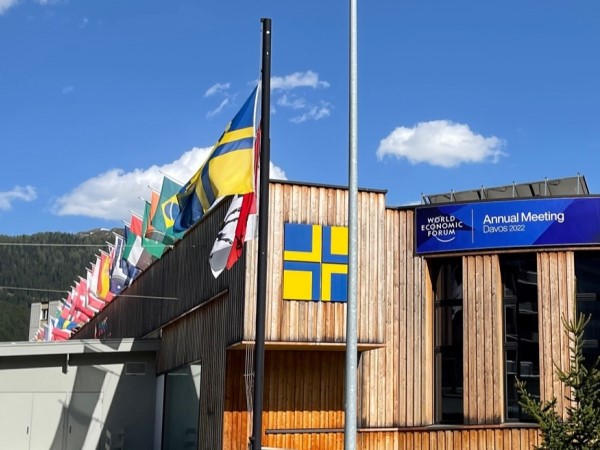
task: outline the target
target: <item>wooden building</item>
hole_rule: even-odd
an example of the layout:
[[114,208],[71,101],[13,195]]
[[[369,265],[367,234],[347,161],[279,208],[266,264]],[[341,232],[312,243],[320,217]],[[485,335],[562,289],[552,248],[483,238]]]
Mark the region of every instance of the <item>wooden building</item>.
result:
[[[564,414],[567,404],[554,366],[566,368],[569,362],[568,342],[560,319],[580,311],[594,314],[588,333],[589,355],[598,354],[600,271],[598,199],[588,194],[583,177],[426,197],[423,205],[394,208],[386,206],[385,190],[359,190],[358,289],[358,448],[362,450],[389,449],[529,449],[539,443],[538,428],[518,406],[514,376],[527,380],[529,390],[548,400],[557,395],[559,412]],[[75,338],[161,338],[156,371],[165,386],[162,448],[183,448],[182,441],[198,449],[246,449],[251,429],[249,407],[255,313],[257,242],[249,243],[240,262],[214,280],[207,258],[228,205],[225,201],[190,230],[182,240],[137,278],[134,283],[76,334]],[[347,190],[339,187],[271,181],[270,190],[263,436],[264,447],[304,450],[343,449],[347,246]],[[199,399],[185,405],[190,386],[195,387]],[[194,419],[184,427],[176,420],[183,412]]]

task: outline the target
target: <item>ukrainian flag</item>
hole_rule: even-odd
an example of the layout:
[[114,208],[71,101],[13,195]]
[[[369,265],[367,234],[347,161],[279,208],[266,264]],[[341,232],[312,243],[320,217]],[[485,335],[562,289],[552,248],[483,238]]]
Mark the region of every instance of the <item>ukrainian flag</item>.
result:
[[174,232],[183,232],[199,220],[203,215],[219,198],[230,195],[250,193],[254,191],[254,177],[253,173],[254,161],[254,145],[255,131],[254,120],[258,86],[257,86],[228,126],[214,147],[206,161],[183,187],[177,195],[180,210],[173,227]]

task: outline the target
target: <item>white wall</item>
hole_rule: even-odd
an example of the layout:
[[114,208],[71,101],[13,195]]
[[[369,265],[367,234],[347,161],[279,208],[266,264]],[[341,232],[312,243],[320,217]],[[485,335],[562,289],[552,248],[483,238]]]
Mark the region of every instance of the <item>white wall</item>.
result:
[[[155,352],[101,352],[97,348],[90,352],[85,351],[72,354],[31,354],[3,356],[0,348],[0,449],[58,449],[103,449],[106,441],[106,430],[124,431],[126,449],[149,449],[153,448],[156,385]],[[137,369],[145,368],[145,374],[125,375],[127,362],[136,364]]]

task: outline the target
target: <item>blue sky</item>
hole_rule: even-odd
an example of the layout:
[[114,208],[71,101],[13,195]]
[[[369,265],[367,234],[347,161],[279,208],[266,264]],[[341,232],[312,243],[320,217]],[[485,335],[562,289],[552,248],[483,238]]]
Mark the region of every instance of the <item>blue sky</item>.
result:
[[[47,231],[84,231],[92,228],[120,226],[132,211],[143,211],[142,197],[149,198],[149,186],[159,188],[163,173],[187,182],[248,94],[260,70],[261,16],[273,20],[271,143],[272,176],[297,181],[346,186],[348,178],[348,1],[218,0],[160,2],[155,0],[0,0],[0,233],[13,235]],[[596,0],[564,1],[358,1],[358,88],[359,186],[386,190],[389,207],[418,202],[422,193],[433,194],[585,174],[591,192],[599,193],[600,176],[595,175],[600,159],[600,26],[600,4]]]

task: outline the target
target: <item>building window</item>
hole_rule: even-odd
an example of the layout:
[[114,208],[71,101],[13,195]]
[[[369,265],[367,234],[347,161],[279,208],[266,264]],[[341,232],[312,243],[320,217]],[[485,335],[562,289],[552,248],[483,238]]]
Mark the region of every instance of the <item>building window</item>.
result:
[[535,253],[525,255],[507,255],[501,256],[500,260],[503,288],[504,322],[504,341],[506,380],[506,420],[529,421],[533,420],[521,408],[515,382],[516,378],[526,382],[527,391],[539,399],[540,390],[538,314],[537,261]]
[[165,380],[165,394],[164,405],[162,450],[194,449],[198,447],[198,432],[201,364],[195,363],[167,373]]
[[591,315],[591,319],[584,331],[584,339],[583,352],[585,366],[589,369],[600,355],[600,350],[599,346],[600,338],[600,253],[594,252],[583,252],[575,254],[576,297],[576,302],[577,314]]
[[429,265],[433,290],[435,313],[434,331],[435,339],[435,407],[437,423],[464,423],[463,404],[463,310],[462,263],[461,258],[430,260]]

